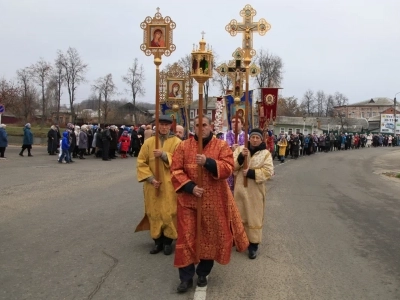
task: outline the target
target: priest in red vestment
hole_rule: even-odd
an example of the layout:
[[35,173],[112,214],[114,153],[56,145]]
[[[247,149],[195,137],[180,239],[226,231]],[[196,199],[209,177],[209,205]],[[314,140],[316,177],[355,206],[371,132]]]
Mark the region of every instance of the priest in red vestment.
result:
[[[229,264],[233,243],[240,252],[247,250],[249,243],[241,219],[240,214],[226,180],[233,172],[234,164],[232,151],[226,142],[215,138],[212,133],[211,119],[205,117],[199,122],[198,117],[194,120],[196,133],[195,138],[186,140],[179,144],[174,153],[170,169],[172,183],[177,193],[177,214],[178,238],[176,244],[174,266],[179,268],[180,284],[177,289],[179,293],[186,292],[189,287],[193,286],[193,277],[196,272],[198,276],[197,285],[203,287],[207,285],[207,278],[215,261],[221,264]],[[200,247],[200,261],[196,260],[197,216],[197,202],[202,197]],[[203,166],[203,188],[197,187],[198,178],[197,166]],[[203,141],[203,154],[197,154],[199,134]],[[197,269],[194,264],[198,264]]]

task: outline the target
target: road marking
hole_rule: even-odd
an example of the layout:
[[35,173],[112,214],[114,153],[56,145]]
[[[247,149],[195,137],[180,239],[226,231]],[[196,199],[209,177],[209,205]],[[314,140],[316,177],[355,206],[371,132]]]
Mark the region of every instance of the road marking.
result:
[[196,286],[195,292],[193,300],[206,300],[206,296],[207,286],[203,287],[200,287]]

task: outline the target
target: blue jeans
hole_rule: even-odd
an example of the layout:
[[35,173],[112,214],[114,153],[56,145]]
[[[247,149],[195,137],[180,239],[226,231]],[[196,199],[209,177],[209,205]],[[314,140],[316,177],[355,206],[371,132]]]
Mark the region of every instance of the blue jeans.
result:
[[70,150],[62,149],[62,152],[60,157],[58,161],[61,162],[62,162],[64,158],[65,158],[65,159],[68,164],[71,160],[70,154],[69,151]]

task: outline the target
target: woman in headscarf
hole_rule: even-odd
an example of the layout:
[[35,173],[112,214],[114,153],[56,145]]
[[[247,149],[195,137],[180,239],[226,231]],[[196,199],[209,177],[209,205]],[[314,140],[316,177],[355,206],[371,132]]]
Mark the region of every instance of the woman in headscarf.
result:
[[28,152],[28,157],[32,157],[31,151],[33,142],[33,135],[31,131],[31,125],[32,124],[28,123],[24,126],[23,130],[24,132],[22,149],[19,154],[21,156],[23,156],[23,152],[24,152],[26,148]]
[[284,163],[285,158],[286,150],[288,144],[285,136],[283,134],[280,140],[279,140],[277,144],[279,147],[279,158],[282,164],[283,163]]
[[[242,221],[250,244],[248,248],[248,258],[255,259],[257,255],[258,246],[262,239],[262,230],[264,217],[266,196],[266,181],[271,178],[274,172],[274,168],[271,153],[267,150],[266,145],[263,141],[263,131],[255,127],[250,133],[249,141],[247,146],[241,146],[236,149],[234,153],[234,173],[235,179],[234,198],[241,215]],[[244,169],[244,162],[246,155],[248,158],[248,167]],[[247,187],[244,187],[244,178],[247,178]]]
[[6,158],[4,155],[6,149],[8,145],[8,139],[6,129],[5,131],[6,125],[4,124],[0,124],[0,159],[4,159]]
[[48,142],[47,150],[49,155],[55,155],[58,147],[59,145],[57,130],[56,126],[54,125],[52,125],[47,135],[48,139],[47,144]]

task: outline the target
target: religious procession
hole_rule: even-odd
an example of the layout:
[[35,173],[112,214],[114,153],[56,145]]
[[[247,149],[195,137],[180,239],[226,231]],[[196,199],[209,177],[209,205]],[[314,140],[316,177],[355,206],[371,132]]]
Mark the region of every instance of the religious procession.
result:
[[[230,262],[232,251],[246,252],[249,259],[256,259],[259,246],[262,241],[267,181],[275,174],[272,156],[266,145],[267,128],[276,116],[278,88],[264,88],[261,93],[266,99],[260,123],[255,125],[249,113],[252,93],[249,89],[249,77],[259,73],[259,68],[251,61],[254,54],[252,33],[264,35],[271,27],[263,18],[257,22],[252,21],[256,12],[250,5],[246,5],[239,15],[243,16],[242,24],[233,19],[225,28],[232,36],[243,33],[242,48],[237,48],[233,54],[234,59],[229,65],[213,66],[213,51],[204,38],[204,31],[198,46],[194,46],[191,56],[191,71],[186,71],[176,64],[172,65],[169,70],[160,72],[159,67],[162,62],[162,55],[169,56],[176,48],[172,40],[172,31],[176,26],[170,17],[163,18],[158,9],[154,17],[147,17],[140,27],[144,30],[144,40],[141,48],[147,56],[153,55],[156,68],[156,109],[154,135],[144,141],[137,158],[137,180],[143,183],[145,210],[143,218],[136,227],[136,232],[148,230],[154,242],[150,250],[150,254],[174,255],[174,265],[178,270],[180,283],[177,287],[177,293],[186,293],[194,284],[193,276],[197,275],[197,287],[205,287],[209,283],[207,278],[216,262],[224,266]],[[215,122],[203,112],[203,86],[212,76],[214,69],[222,75],[231,77],[235,88],[221,99]],[[199,95],[198,114],[193,121],[193,133],[189,128],[190,121],[184,105],[192,96],[191,78],[197,82]],[[186,131],[185,137],[178,138],[174,133],[179,126]],[[226,136],[220,133],[227,132]]]

